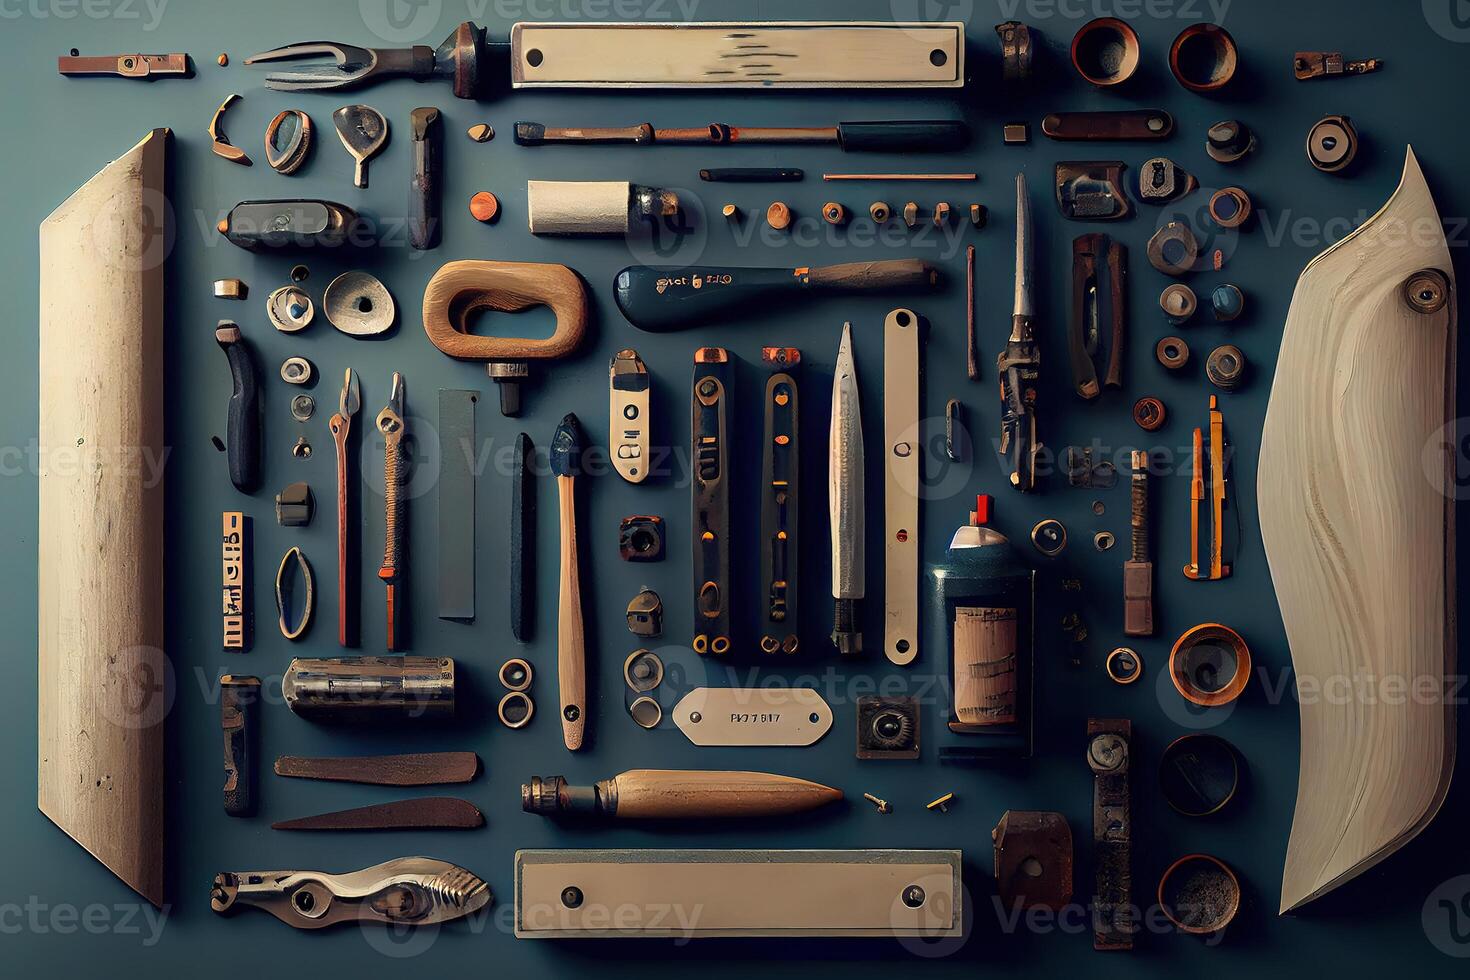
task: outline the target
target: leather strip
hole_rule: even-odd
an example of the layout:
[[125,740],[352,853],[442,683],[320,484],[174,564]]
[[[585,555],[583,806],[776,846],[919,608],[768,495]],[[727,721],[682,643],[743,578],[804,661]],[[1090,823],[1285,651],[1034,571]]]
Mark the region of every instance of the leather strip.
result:
[[281,756],[275,761],[274,771],[279,776],[318,780],[394,786],[420,786],[470,782],[479,769],[479,758],[474,752],[439,752],[355,757],[307,757]]
[[1161,140],[1171,135],[1174,129],[1174,120],[1167,111],[1156,109],[1131,111],[1052,113],[1043,118],[1042,131],[1047,136],[1058,141],[1110,141]]
[[1092,813],[1095,875],[1094,948],[1100,950],[1131,950],[1136,929],[1131,894],[1131,828],[1129,767],[1131,750],[1131,722],[1125,719],[1088,719],[1088,762],[1094,773],[1094,788]]
[[510,524],[509,564],[511,621],[513,636],[522,643],[530,641],[535,616],[535,554],[536,500],[535,475],[531,467],[534,450],[530,437],[521,432],[514,443]]

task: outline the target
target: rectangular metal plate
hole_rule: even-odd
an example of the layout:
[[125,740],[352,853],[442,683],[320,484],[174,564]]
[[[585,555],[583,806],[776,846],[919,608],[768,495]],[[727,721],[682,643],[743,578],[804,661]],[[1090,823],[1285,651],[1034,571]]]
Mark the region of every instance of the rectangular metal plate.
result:
[[918,656],[920,552],[919,527],[920,439],[920,320],[911,310],[895,309],[886,316],[884,331],[885,535],[884,653],[890,662],[905,666]]
[[475,433],[475,408],[478,398],[478,391],[445,389],[439,392],[440,473],[438,485],[439,529],[438,552],[438,616],[442,619],[472,621],[475,617],[475,466],[477,456]]
[[885,850],[594,849],[590,850],[520,850],[515,857],[515,933],[518,938],[921,937],[959,936],[963,922],[960,850]]
[[887,88],[961,87],[964,83],[964,23],[954,22],[918,23],[868,22],[777,22],[757,24],[724,22],[716,23],[521,23],[511,29],[511,62],[513,87],[790,88],[882,87]]
[[808,688],[697,688],[684,695],[672,711],[674,724],[697,746],[808,746],[821,739],[834,723],[832,709],[815,689]]

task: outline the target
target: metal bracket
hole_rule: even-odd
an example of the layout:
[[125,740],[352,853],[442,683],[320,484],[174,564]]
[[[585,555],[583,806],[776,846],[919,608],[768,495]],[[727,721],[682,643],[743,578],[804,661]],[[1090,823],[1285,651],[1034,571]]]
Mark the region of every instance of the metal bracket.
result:
[[[519,850],[515,857],[515,933],[517,938],[745,937],[959,937],[963,932],[965,917],[960,850],[814,850],[594,849],[590,850]],[[696,921],[682,921],[670,911],[699,911]]]
[[887,315],[884,328],[884,422],[887,463],[885,467],[885,583],[884,652],[890,662],[899,665],[911,664],[918,656],[920,551],[919,526],[920,451],[920,319],[913,311],[898,308]]

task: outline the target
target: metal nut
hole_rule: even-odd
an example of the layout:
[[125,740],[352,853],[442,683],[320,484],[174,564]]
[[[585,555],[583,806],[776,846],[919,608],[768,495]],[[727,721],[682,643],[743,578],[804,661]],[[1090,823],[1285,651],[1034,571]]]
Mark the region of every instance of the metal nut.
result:
[[1169,336],[1161,339],[1156,346],[1156,358],[1163,367],[1172,370],[1182,369],[1188,362],[1190,357],[1190,350],[1188,344],[1181,338],[1174,336]]

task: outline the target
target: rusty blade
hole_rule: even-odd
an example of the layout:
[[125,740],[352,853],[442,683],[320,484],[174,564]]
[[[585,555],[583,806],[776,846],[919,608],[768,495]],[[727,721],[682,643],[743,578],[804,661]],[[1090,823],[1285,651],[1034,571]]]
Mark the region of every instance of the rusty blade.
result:
[[376,785],[417,786],[469,782],[476,776],[480,761],[474,752],[441,752],[355,757],[307,757],[281,756],[275,762],[275,773],[280,776],[329,781],[351,782]]
[[335,830],[463,829],[483,827],[484,819],[480,810],[467,801],[454,798],[430,797],[398,801],[326,813],[274,823],[271,829],[310,831]]

